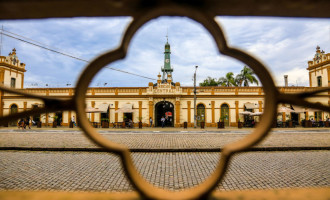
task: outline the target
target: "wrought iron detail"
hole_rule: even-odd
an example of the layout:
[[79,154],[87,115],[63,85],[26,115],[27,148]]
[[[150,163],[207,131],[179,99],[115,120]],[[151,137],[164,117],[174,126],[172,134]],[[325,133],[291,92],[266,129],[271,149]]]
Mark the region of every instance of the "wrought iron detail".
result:
[[[117,49],[105,53],[99,56],[86,66],[81,75],[75,88],[75,94],[67,100],[63,100],[55,98],[29,94],[2,86],[0,86],[0,90],[30,98],[42,100],[44,103],[44,107],[7,116],[0,117],[0,123],[4,124],[10,121],[27,115],[64,110],[73,110],[77,113],[80,126],[86,136],[100,146],[119,156],[123,167],[129,180],[143,198],[152,199],[201,199],[209,197],[212,191],[223,178],[231,158],[235,153],[243,151],[259,143],[268,134],[277,115],[277,105],[280,103],[286,103],[318,109],[325,111],[330,112],[330,107],[310,102],[305,99],[319,93],[330,91],[329,87],[311,92],[307,93],[291,94],[286,94],[279,91],[275,86],[272,76],[263,63],[256,58],[241,50],[227,45],[225,36],[220,25],[215,20],[216,15],[219,14],[219,10],[212,9],[208,10],[202,6],[211,5],[210,1],[194,1],[190,4],[185,1],[171,1],[166,4],[162,1],[137,1],[125,9],[121,5],[128,5],[127,1],[107,1],[102,1],[104,5],[109,5],[109,9],[117,6],[123,9],[122,11],[116,11],[116,15],[128,15],[133,17],[133,21],[129,25],[122,38],[121,44]],[[85,104],[86,94],[89,84],[95,75],[104,67],[111,63],[126,57],[127,50],[133,36],[139,28],[149,21],[161,16],[186,16],[200,23],[212,36],[217,46],[220,53],[234,58],[244,63],[252,69],[259,78],[263,86],[265,95],[264,114],[260,122],[252,133],[239,141],[224,146],[220,158],[214,172],[202,183],[196,187],[181,191],[175,192],[157,188],[145,180],[139,173],[134,164],[129,150],[126,146],[112,142],[101,135],[91,126],[85,114]],[[50,6],[52,3],[58,7],[63,4],[72,5],[57,13],[44,11],[37,14],[33,10],[36,8],[29,5],[28,12],[23,12],[14,17],[11,9],[6,9],[10,3],[16,5],[20,8],[23,4],[27,5],[30,1],[21,2],[23,1],[2,1],[0,4],[0,16],[2,19],[9,18],[26,18],[63,17],[80,16],[81,12],[78,8],[82,8],[87,2],[89,6],[91,1],[83,1],[72,14],[68,8],[75,8],[75,1],[70,0],[66,2],[62,1],[32,1],[36,4],[54,11]],[[289,15],[288,5],[280,15],[281,8],[275,10],[272,14],[279,16]],[[319,17],[330,17],[327,11],[323,13],[319,11],[317,16],[322,15]],[[258,5],[256,15],[266,15]],[[243,15],[243,11],[232,9],[232,14]],[[91,10],[85,14],[88,16],[100,16]],[[310,16],[305,11],[292,16]],[[213,2],[219,6],[222,3],[228,5],[223,1],[219,1],[220,3]],[[265,3],[258,1],[252,5],[260,4]],[[274,3],[270,6],[276,7],[274,1],[269,1]],[[295,3],[302,7],[304,3]],[[285,1],[293,4],[293,0]],[[319,7],[324,10],[327,6]],[[329,2],[323,1],[328,6]],[[106,13],[103,9],[100,13]],[[322,2],[317,0],[316,4]],[[311,4],[312,1],[307,1]],[[238,1],[242,3],[245,1]]]

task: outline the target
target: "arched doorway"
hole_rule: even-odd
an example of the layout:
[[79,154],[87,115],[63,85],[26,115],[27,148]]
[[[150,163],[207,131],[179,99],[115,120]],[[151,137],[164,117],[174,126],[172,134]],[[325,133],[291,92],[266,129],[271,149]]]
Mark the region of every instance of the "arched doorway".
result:
[[[14,114],[18,112],[18,106],[15,104],[14,104],[10,106],[10,114]],[[17,125],[17,121],[13,120],[15,121],[11,121],[9,124],[12,126],[16,126]]]
[[155,106],[155,115],[156,119],[154,119],[155,123],[155,126],[161,126],[161,122],[160,121],[162,117],[163,116],[164,116],[166,120],[165,121],[165,126],[170,127],[174,127],[174,106],[171,102],[167,101],[160,101],[162,102],[158,102]]
[[202,104],[198,104],[197,107],[197,126],[201,126],[200,125],[201,122],[205,122],[205,106]]
[[223,123],[224,121],[224,123],[225,126],[229,126],[229,106],[226,104],[222,104],[221,107],[221,113],[220,118]]
[[54,119],[56,122],[57,126],[61,126],[62,124],[63,113],[61,112],[56,112],[55,114],[55,118]]

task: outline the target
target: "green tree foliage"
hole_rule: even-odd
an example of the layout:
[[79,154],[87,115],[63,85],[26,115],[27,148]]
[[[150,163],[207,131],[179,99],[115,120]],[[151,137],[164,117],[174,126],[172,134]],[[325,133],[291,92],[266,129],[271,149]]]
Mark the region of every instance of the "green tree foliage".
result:
[[247,67],[245,65],[241,71],[241,73],[236,76],[236,78],[239,83],[239,84],[237,85],[242,86],[242,83],[245,88],[245,86],[248,87],[249,85],[250,82],[251,84],[256,83],[258,86],[259,84],[259,83],[256,77],[254,75],[256,74],[252,71],[253,70]]
[[209,77],[206,79],[201,83],[198,84],[201,86],[218,86],[219,82],[214,78]]
[[234,73],[232,72],[228,72],[225,77],[220,77],[217,81],[216,78],[209,77],[206,79],[201,83],[198,84],[201,86],[228,86],[226,87],[233,86],[237,86],[242,87],[240,86],[249,87],[249,84],[257,83],[255,84],[259,85],[258,79],[256,77],[254,72],[249,67],[245,66],[244,66],[240,73],[234,77]]
[[233,86],[237,86],[235,80],[233,72],[228,72],[225,77],[223,77],[219,78],[219,85],[224,86],[228,86],[226,87]]

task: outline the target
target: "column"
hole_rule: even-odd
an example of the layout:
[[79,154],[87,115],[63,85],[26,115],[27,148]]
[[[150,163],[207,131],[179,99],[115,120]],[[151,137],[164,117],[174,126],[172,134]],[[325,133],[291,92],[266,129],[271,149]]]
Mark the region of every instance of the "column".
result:
[[23,90],[24,86],[24,73],[22,73],[21,87]]
[[70,125],[71,120],[72,116],[70,115],[72,115],[70,110],[69,112],[68,110],[68,124]]
[[259,107],[259,112],[262,112],[262,101],[258,101]]
[[[115,101],[115,111],[118,110],[118,101]],[[118,113],[115,113],[115,122],[118,122]]]
[[215,101],[211,101],[212,116],[212,126],[215,126]]
[[175,108],[176,114],[176,118],[175,127],[180,127],[180,101],[176,101],[175,105],[176,107]]
[[27,109],[27,102],[22,103],[24,104],[24,107],[23,108],[25,112]]
[[187,101],[187,117],[188,127],[191,123],[191,101]]
[[[91,113],[91,122],[94,122],[95,121],[94,116],[95,113]],[[95,101],[92,101],[91,103],[91,107],[94,108],[95,106]]]
[[[141,120],[142,123],[142,101],[137,102],[139,103],[139,121]],[[149,121],[149,120],[148,120]],[[150,122],[149,122],[150,123]]]
[[[151,117],[153,120],[154,124],[156,123],[155,120],[157,119],[154,119],[153,114],[153,105],[154,105],[153,101],[149,101],[149,119]],[[150,122],[148,119],[149,123],[149,127],[150,126]]]
[[0,90],[0,117],[4,116],[3,115],[3,104],[2,100],[3,92],[4,91]]
[[238,123],[239,119],[239,101],[235,101],[235,111],[236,119],[236,123]]
[[[48,125],[49,117],[49,113],[48,112],[44,113],[46,114],[46,120],[45,123],[47,127]],[[40,120],[42,123],[42,119],[40,114]]]

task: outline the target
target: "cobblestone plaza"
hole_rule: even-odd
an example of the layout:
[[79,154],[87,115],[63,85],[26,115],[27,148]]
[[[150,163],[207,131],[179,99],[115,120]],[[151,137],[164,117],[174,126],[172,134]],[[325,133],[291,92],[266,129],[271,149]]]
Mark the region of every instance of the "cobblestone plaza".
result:
[[[0,190],[27,190],[68,191],[129,191],[133,189],[124,174],[118,157],[110,153],[96,151],[100,148],[91,142],[78,130],[60,130],[48,129],[20,130],[0,129],[0,148],[4,151],[0,151]],[[124,144],[133,150],[144,150],[144,152],[131,153],[135,163],[142,176],[158,187],[174,190],[179,190],[196,186],[212,173],[220,155],[214,149],[223,147],[227,143],[241,139],[249,133],[251,129],[218,131],[214,129],[181,131],[183,129],[170,132],[166,130],[162,132],[156,129],[148,129],[144,131],[99,131],[102,135],[113,141]],[[321,148],[321,150],[305,151],[270,151],[244,152],[234,157],[223,181],[218,186],[215,190],[234,190],[280,188],[319,187],[330,187],[330,154],[327,147],[330,141],[330,133],[328,129],[301,130],[284,130],[276,129],[257,147],[264,148],[275,148],[298,147]],[[11,147],[22,147],[40,151],[7,150]],[[192,148],[197,152],[179,152]],[[78,151],[62,151],[69,148],[80,150]],[[51,147],[53,151],[44,151]],[[165,152],[157,152],[160,148]],[[151,152],[145,152],[148,147]],[[205,152],[197,151],[202,148]]]

